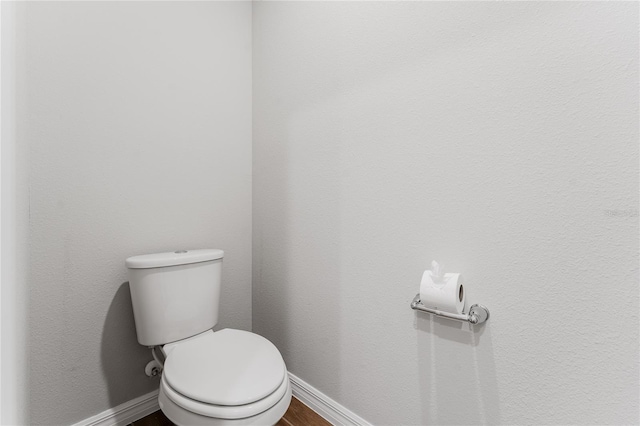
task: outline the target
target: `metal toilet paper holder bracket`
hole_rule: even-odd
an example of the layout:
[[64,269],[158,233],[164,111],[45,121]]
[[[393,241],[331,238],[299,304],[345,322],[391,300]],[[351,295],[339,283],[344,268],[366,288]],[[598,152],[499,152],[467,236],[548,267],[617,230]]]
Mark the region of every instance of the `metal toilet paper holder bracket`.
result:
[[416,295],[411,303],[411,309],[425,312],[445,318],[469,322],[470,324],[475,325],[481,324],[487,321],[490,315],[489,311],[484,305],[475,304],[470,307],[468,313],[464,312],[460,314],[445,312],[435,309],[428,308],[422,304],[419,293]]

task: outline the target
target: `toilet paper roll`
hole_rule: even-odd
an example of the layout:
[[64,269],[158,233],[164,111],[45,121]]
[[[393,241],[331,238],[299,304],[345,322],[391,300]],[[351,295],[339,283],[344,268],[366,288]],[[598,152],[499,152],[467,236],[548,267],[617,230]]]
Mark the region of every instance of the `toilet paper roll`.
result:
[[465,307],[465,293],[462,276],[458,273],[446,273],[440,280],[434,279],[432,271],[426,270],[423,274],[420,287],[420,294],[421,302],[425,307],[442,311],[459,314],[463,312]]

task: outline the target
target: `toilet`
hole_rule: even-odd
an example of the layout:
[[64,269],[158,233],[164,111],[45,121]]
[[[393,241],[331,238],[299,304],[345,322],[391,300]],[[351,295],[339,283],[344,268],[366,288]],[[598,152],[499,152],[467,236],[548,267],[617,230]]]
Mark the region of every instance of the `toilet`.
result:
[[[268,339],[253,333],[236,329],[211,330],[218,322],[223,251],[216,249],[201,249],[170,252],[136,256],[126,259],[138,342],[151,348],[154,356],[162,365],[158,402],[163,413],[177,425],[209,426],[254,425],[274,425],[284,415],[291,401],[291,387],[285,363],[277,348]],[[156,350],[160,351],[165,360],[157,354]]]

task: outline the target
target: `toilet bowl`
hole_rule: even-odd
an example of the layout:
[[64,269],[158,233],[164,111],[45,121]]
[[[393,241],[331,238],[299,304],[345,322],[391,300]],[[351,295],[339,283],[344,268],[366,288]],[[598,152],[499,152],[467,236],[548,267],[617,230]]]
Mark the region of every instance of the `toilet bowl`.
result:
[[231,425],[274,425],[284,415],[291,401],[291,387],[285,363],[278,349],[266,338],[247,331],[230,329],[212,331],[218,320],[222,257],[225,253],[221,250],[180,250],[175,252],[136,256],[127,259],[126,264],[129,270],[130,286],[137,336],[140,344],[154,348],[159,347],[165,356],[158,398],[160,408],[169,419],[178,425],[208,426]]
[[291,389],[286,367],[279,352],[271,342],[261,336],[242,330],[224,329],[218,332],[208,331],[188,339],[163,346],[162,350],[166,358],[160,387],[159,402],[161,409],[169,419],[178,424],[193,425],[273,425],[284,415],[291,399]]
[[[236,407],[212,406],[215,408],[238,408],[238,411],[228,416],[238,415],[243,417],[233,418],[228,418],[212,417],[201,413],[212,408],[211,404],[203,404],[199,402],[187,399],[178,403],[173,399],[168,396],[170,389],[165,382],[161,383],[158,400],[160,408],[166,416],[173,422],[179,425],[208,426],[235,426],[274,425],[282,418],[289,406],[292,394],[289,380],[287,378],[284,389],[285,391],[281,398],[272,406],[264,411],[258,413],[244,418],[246,414],[242,412],[243,406]],[[189,408],[184,408],[186,404]]]

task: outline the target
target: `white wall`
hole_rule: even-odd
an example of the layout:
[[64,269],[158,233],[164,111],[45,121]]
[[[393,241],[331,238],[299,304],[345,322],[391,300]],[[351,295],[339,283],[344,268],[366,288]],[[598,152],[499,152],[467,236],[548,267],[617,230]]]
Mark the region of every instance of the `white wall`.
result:
[[[291,371],[374,424],[638,424],[638,318],[638,3],[482,2],[256,2],[253,21],[254,239],[253,327],[279,346]],[[434,319],[408,309],[422,272],[433,258],[466,275],[469,301],[486,304],[492,312],[488,323],[474,332],[452,321]]]
[[70,424],[157,388],[157,381],[143,375],[151,353],[136,341],[124,260],[127,256],[183,248],[222,248],[226,251],[220,327],[251,328],[251,264],[251,3],[239,2],[27,2],[25,24],[19,31],[26,58],[21,95],[25,101],[25,142],[29,145],[31,300],[31,424]]
[[0,175],[1,185],[1,286],[0,290],[1,302],[0,328],[2,345],[0,351],[0,425],[29,424],[28,394],[28,349],[27,345],[28,333],[28,278],[29,274],[28,255],[28,217],[29,213],[28,198],[27,173],[26,167],[17,167],[17,164],[27,164],[27,147],[23,144],[18,143],[18,101],[16,89],[21,77],[17,72],[18,63],[23,60],[24,54],[17,46],[17,33],[18,23],[23,17],[22,9],[13,1],[4,1],[0,3],[1,19],[1,81],[0,85],[1,111],[0,125],[1,131],[1,171]]

